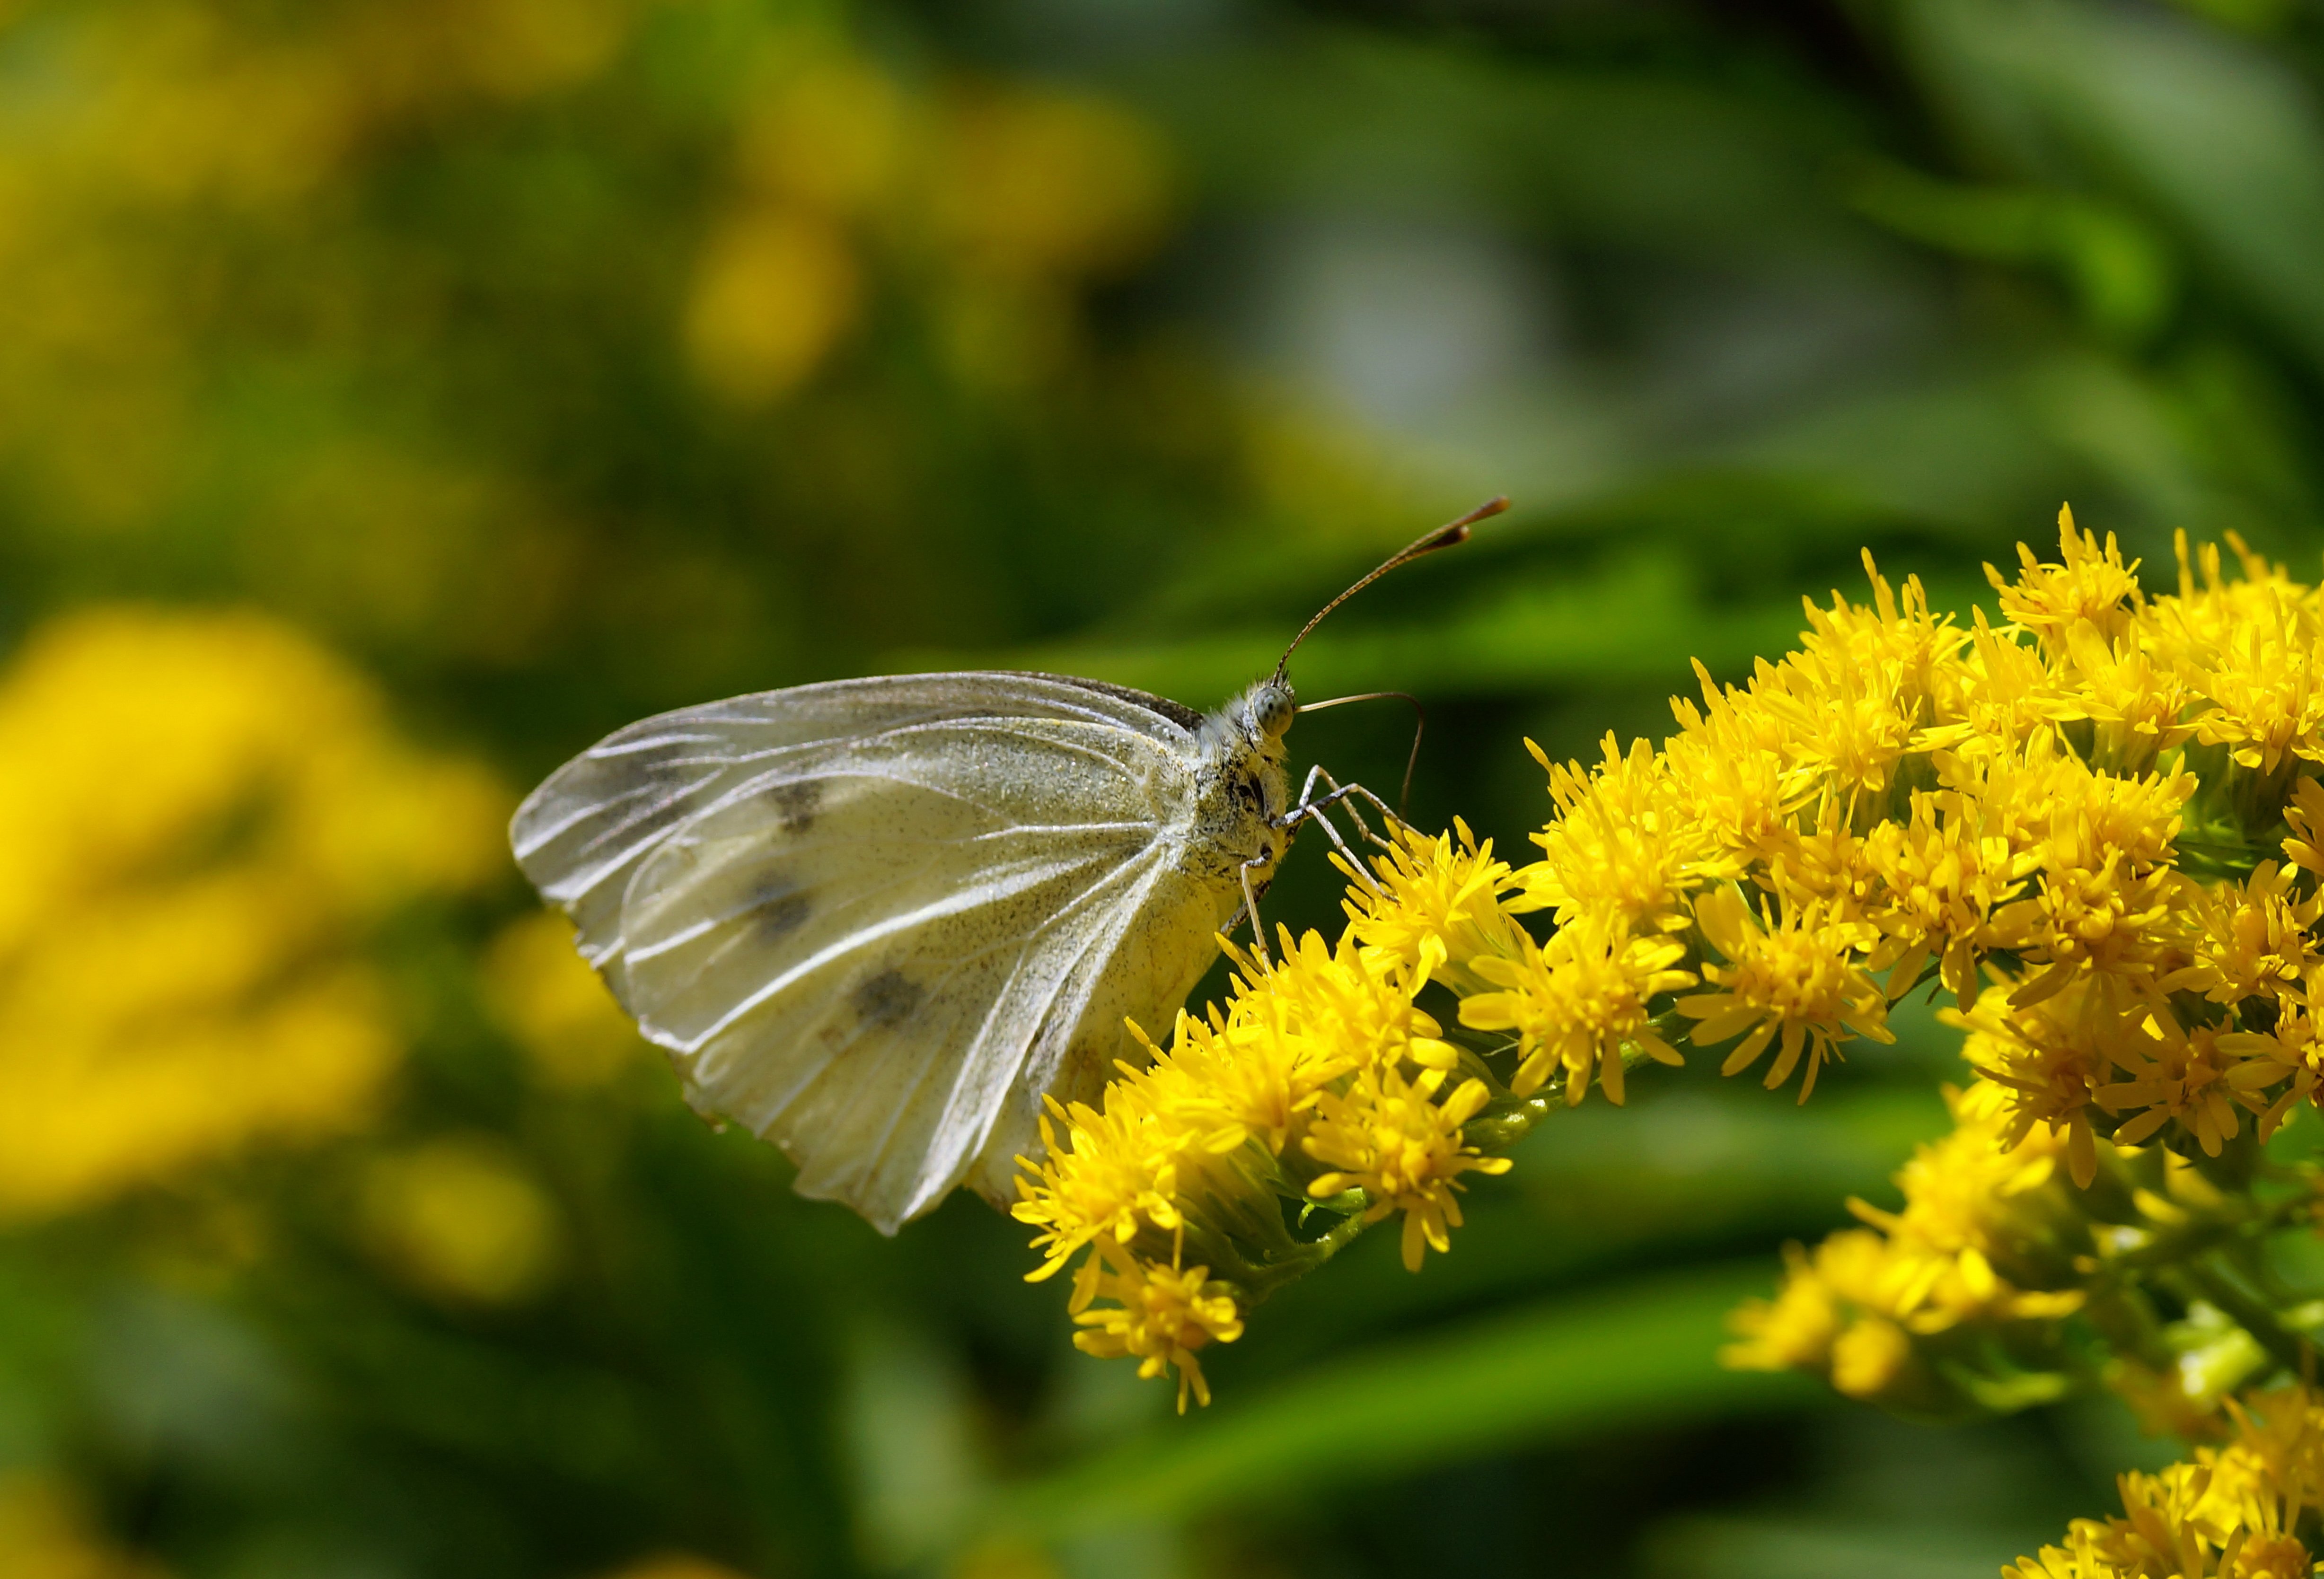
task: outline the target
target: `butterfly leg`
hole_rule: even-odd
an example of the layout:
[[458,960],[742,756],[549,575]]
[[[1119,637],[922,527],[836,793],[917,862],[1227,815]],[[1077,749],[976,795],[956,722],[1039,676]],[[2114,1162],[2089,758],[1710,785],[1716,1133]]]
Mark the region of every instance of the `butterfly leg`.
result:
[[[1304,822],[1313,822],[1321,827],[1345,864],[1352,877],[1377,890],[1379,886],[1366,865],[1351,848],[1333,822],[1324,813],[1334,805],[1344,805],[1349,790],[1339,787],[1320,767],[1311,770],[1299,802],[1277,819],[1276,826],[1293,831]],[[1388,848],[1351,807],[1351,814],[1369,840]],[[1314,796],[1314,787],[1319,778],[1333,787],[1320,802]]]
[[[1322,812],[1334,806],[1342,806],[1368,841],[1388,851],[1397,847],[1376,833],[1351,798],[1359,797],[1374,807],[1391,828],[1408,827],[1402,816],[1392,811],[1378,796],[1359,783],[1342,786],[1318,765],[1310,770],[1298,803],[1285,814],[1285,824],[1308,817],[1321,819]],[[1320,781],[1328,790],[1320,800],[1314,796],[1314,787]]]
[[[1310,819],[1321,820],[1322,811],[1342,803],[1350,789],[1343,789],[1320,764],[1310,767],[1296,802],[1279,820],[1279,826],[1295,827],[1299,822]],[[1367,840],[1377,844],[1381,842],[1354,807],[1349,807],[1350,813]],[[1328,792],[1323,800],[1316,800],[1316,787],[1319,783],[1326,786]],[[1360,786],[1348,786],[1363,794]]]
[[[1314,808],[1318,812],[1328,806],[1345,806],[1368,841],[1386,849],[1395,849],[1395,846],[1371,831],[1371,825],[1351,802],[1351,796],[1362,796],[1390,827],[1412,827],[1404,822],[1404,813],[1388,810],[1388,803],[1362,785],[1342,785],[1319,766],[1309,768],[1306,783],[1299,791],[1299,804],[1294,811]],[[1322,782],[1328,793],[1321,800],[1315,799],[1315,786]]]
[[[1268,864],[1268,858],[1263,854],[1240,864],[1240,877],[1244,901],[1244,913],[1250,921],[1254,946],[1263,966],[1271,971],[1273,963],[1264,935],[1264,932],[1252,884],[1253,869]],[[1226,931],[1231,932],[1234,923],[1231,921]]]

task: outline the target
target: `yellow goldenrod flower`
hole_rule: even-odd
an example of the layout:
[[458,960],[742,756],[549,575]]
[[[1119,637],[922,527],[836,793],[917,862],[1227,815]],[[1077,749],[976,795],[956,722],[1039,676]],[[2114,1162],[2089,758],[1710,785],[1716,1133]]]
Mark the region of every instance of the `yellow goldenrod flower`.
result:
[[[1192,1351],[1240,1332],[1240,1302],[1329,1255],[1350,1230],[1402,1210],[1415,1266],[1422,1244],[1446,1248],[1461,1172],[1505,1169],[1464,1143],[1462,1128],[1490,1099],[1481,1079],[1445,1086],[1462,1057],[1413,997],[1452,956],[1445,934],[1508,932],[1496,947],[1532,947],[1508,915],[1464,917],[1466,905],[1499,905],[1489,855],[1466,840],[1408,840],[1401,858],[1381,861],[1382,888],[1355,888],[1351,925],[1335,948],[1317,934],[1284,939],[1272,964],[1234,952],[1239,972],[1223,1008],[1178,1016],[1168,1048],[1148,1047],[1148,1067],[1123,1069],[1099,1106],[1051,1104],[1042,1125],[1046,1156],[1022,1160],[1015,1216],[1033,1226],[1045,1260],[1029,1278],[1049,1278],[1080,1255],[1073,1302],[1090,1353],[1139,1354],[1147,1376],[1174,1366],[1198,1400],[1208,1397]],[[1321,1238],[1295,1236],[1284,1214],[1291,1201],[1312,1204],[1328,1227]],[[1359,943],[1360,927],[1413,946]]]
[[[1052,1101],[1040,1124],[1047,1160],[1038,1164],[1019,1160],[1028,1171],[1018,1186],[1023,1198],[1012,1210],[1017,1219],[1041,1226],[1033,1244],[1044,1252],[1045,1263],[1028,1277],[1038,1281],[1054,1275],[1081,1248],[1103,1236],[1118,1244],[1128,1244],[1144,1226],[1174,1232],[1182,1222],[1176,1203],[1178,1163],[1193,1138],[1173,1115],[1155,1110],[1139,1088],[1111,1088],[1102,1113],[1078,1102],[1067,1107]],[[1065,1143],[1052,1125],[1052,1117],[1065,1126]]]
[[[1752,700],[1787,726],[1789,753],[1799,774],[1845,802],[1886,791],[1894,772],[1909,751],[1929,745],[1919,739],[1926,698],[1914,689],[1927,675],[1884,659],[1878,639],[1888,621],[1863,621],[1834,593],[1834,608],[1827,613],[1810,601],[1805,607],[1814,630],[1803,639],[1803,651],[1763,671],[1754,684]],[[1870,634],[1872,641],[1850,639]]]
[[2292,834],[2282,841],[2282,848],[2297,868],[2324,878],[2324,785],[2314,778],[2305,777],[2297,780],[2283,816]]
[[2297,868],[2264,860],[2245,883],[2191,893],[2187,907],[2191,923],[2200,931],[2187,943],[2191,963],[2160,978],[2158,992],[2196,991],[2215,1003],[2231,1005],[2259,995],[2273,996],[2297,990],[2318,959],[2308,932],[2324,913],[2324,898],[2312,892],[2303,896],[2293,890]]
[[1479,992],[1462,1001],[1461,1022],[1472,1029],[1517,1032],[1518,1062],[1508,1084],[1514,1096],[1530,1096],[1557,1069],[1563,1069],[1567,1104],[1580,1103],[1595,1071],[1610,1101],[1622,1103],[1625,1055],[1635,1051],[1668,1066],[1683,1062],[1655,1027],[1653,999],[1695,983],[1695,976],[1674,968],[1685,953],[1684,945],[1665,936],[1622,936],[1616,923],[1578,916],[1538,948],[1526,941],[1518,958],[1480,958],[1474,973],[1502,990]]
[[2324,1039],[2310,1005],[2318,1001],[2319,977],[2324,977],[2324,965],[2310,970],[2299,998],[2275,1005],[2275,1021],[2268,1032],[2242,1033],[2230,1046],[2249,1054],[2228,1069],[2226,1080],[2246,1106],[2254,1105],[2255,1097],[2278,1083],[2290,1082],[2260,1115],[2257,1137],[2264,1143],[2299,1102],[2313,1098],[2324,1076]]
[[1920,1146],[1895,1177],[1905,1203],[1897,1214],[1877,1210],[1857,1199],[1849,1204],[1857,1216],[1893,1238],[1907,1238],[1938,1253],[1978,1256],[1989,1266],[1999,1262],[2021,1280],[2069,1273],[2062,1262],[2044,1266],[2028,1258],[2028,1247],[2050,1240],[2052,1214],[2032,1198],[2054,1179],[2064,1143],[2054,1132],[2035,1131],[2011,1142],[2006,1138],[2007,1119],[2004,1088],[1981,1081],[1965,1090],[1949,1087],[1944,1091],[1956,1127],[1941,1138]]
[[1480,990],[1488,978],[1476,975],[1475,962],[1520,958],[1531,946],[1530,940],[1511,916],[1528,906],[1526,900],[1508,898],[1517,886],[1508,864],[1494,858],[1490,840],[1480,846],[1466,824],[1455,819],[1455,832],[1431,840],[1408,830],[1396,847],[1373,863],[1377,879],[1353,871],[1345,908],[1367,968],[1378,973],[1402,972],[1417,983],[1436,979],[1464,992]]
[[1244,986],[1230,1008],[1241,1007],[1250,1024],[1269,1023],[1304,1037],[1313,1055],[1341,1058],[1343,1069],[1351,1063],[1392,1066],[1406,1061],[1431,1069],[1450,1069],[1457,1063],[1457,1051],[1442,1039],[1438,1022],[1414,1005],[1413,997],[1426,982],[1419,972],[1374,969],[1355,945],[1352,927],[1335,950],[1312,932],[1294,944],[1285,936],[1282,965],[1253,971],[1250,960],[1239,957]]
[[1482,1109],[1489,1095],[1482,1080],[1469,1079],[1440,1104],[1432,1099],[1443,1076],[1430,1069],[1409,1080],[1394,1066],[1360,1070],[1346,1093],[1322,1092],[1317,1122],[1303,1144],[1307,1153],[1333,1170],[1310,1182],[1309,1193],[1321,1201],[1359,1189],[1370,1199],[1364,1220],[1376,1221],[1396,1211],[1403,1212],[1402,1256],[1407,1270],[1419,1271],[1425,1247],[1445,1252],[1450,1248],[1448,1228],[1462,1222],[1455,1196],[1462,1172],[1500,1173],[1512,1166],[1507,1158],[1486,1158],[1463,1143],[1460,1127]]
[[1870,950],[1873,930],[1859,923],[1827,923],[1816,911],[1786,910],[1771,928],[1731,886],[1710,894],[1696,906],[1696,919],[1704,938],[1727,961],[1702,967],[1705,982],[1722,990],[1681,998],[1678,1012],[1699,1022],[1691,1037],[1700,1046],[1744,1038],[1721,1068],[1730,1075],[1753,1065],[1773,1042],[1779,1050],[1765,1082],[1769,1090],[1784,1085],[1806,1054],[1801,1101],[1811,1095],[1821,1064],[1848,1031],[1886,1042],[1895,1039],[1886,1026],[1886,997],[1856,957]]
[[1877,1316],[1863,1316],[1849,1325],[1833,1343],[1831,1356],[1831,1376],[1833,1388],[1849,1397],[1870,1400],[1891,1391],[1914,1358],[1911,1338],[1904,1329],[1892,1321]]
[[[1048,1258],[1036,1277],[1050,1276],[1084,1245],[1103,1235],[1126,1245],[1145,1228],[1176,1235],[1184,1226],[1183,1202],[1216,1179],[1202,1161],[1257,1145],[1268,1160],[1281,1156],[1327,1083],[1365,1060],[1449,1069],[1456,1057],[1434,1020],[1412,1006],[1409,987],[1369,973],[1351,941],[1332,951],[1313,932],[1296,943],[1286,938],[1280,963],[1263,972],[1247,959],[1225,1014],[1208,1022],[1181,1014],[1170,1050],[1156,1050],[1148,1069],[1126,1072],[1108,1091],[1103,1111],[1055,1104],[1042,1122],[1047,1161],[1028,1165],[1015,1216],[1044,1227],[1035,1242]],[[1053,1117],[1063,1125],[1069,1148],[1062,1152]]]
[[2120,1516],[2072,1520],[2065,1543],[2004,1567],[2001,1579],[2310,1579],[2316,1565],[2294,1529],[2319,1504],[2319,1475],[2324,1475],[2324,1409],[2312,1390],[2295,1385],[2258,1395],[2246,1406],[2229,1402],[2236,1436],[2220,1447],[2198,1447],[2191,1462],[2174,1464],[2156,1473],[2127,1473],[2116,1480],[2124,1510]]
[[2135,774],[2146,768],[2161,752],[2177,746],[2195,732],[2185,720],[2200,701],[2187,683],[2185,671],[2157,654],[2136,628],[2110,638],[2086,622],[2070,629],[2063,639],[2068,666],[2061,666],[2058,719],[2083,718],[2096,723],[2088,757],[2093,766],[2116,774]]
[[1933,612],[1918,576],[1907,577],[1901,598],[1878,569],[1868,549],[1861,558],[1874,597],[1870,608],[1849,604],[1835,592],[1831,610],[1820,609],[1809,599],[1804,605],[1811,629],[1801,638],[1803,652],[1813,659],[1843,653],[1890,676],[1902,711],[1925,724],[1950,710],[1948,699],[1957,693],[1957,665],[1967,638],[1946,616]]
[[2036,1123],[2065,1136],[2070,1170],[2076,1183],[2087,1188],[2096,1174],[2097,1151],[2090,1111],[2093,1091],[2112,1068],[2098,1047],[2100,1037],[2125,1010],[2117,984],[2103,978],[2049,996],[2032,1005],[2014,1005],[2008,987],[1991,987],[1967,1014],[1941,1011],[1942,1021],[1969,1033],[1962,1053],[1979,1076],[2009,1092],[2010,1114],[2005,1134],[2012,1144],[2023,1140]]
[[1719,857],[1709,830],[1693,817],[1685,789],[1662,757],[1642,739],[1623,754],[1610,734],[1603,743],[1603,762],[1593,771],[1576,764],[1551,765],[1538,746],[1527,740],[1527,748],[1550,774],[1550,792],[1561,815],[1534,839],[1544,849],[1544,860],[1517,874],[1530,902],[1553,909],[1560,924],[1582,913],[1618,916],[1636,932],[1683,930],[1687,923],[1683,900]]
[[1963,733],[1952,754],[1965,764],[2006,762],[2018,743],[2039,737],[2052,726],[2083,715],[2087,706],[2071,676],[2059,672],[2038,643],[2020,642],[2018,626],[1992,627],[1983,610],[1973,610],[1967,657],[1947,699],[1948,714],[1960,720]]
[[2060,511],[2061,564],[2045,565],[2025,545],[2019,545],[2020,568],[2014,583],[1989,564],[1985,568],[1987,578],[1999,594],[2002,612],[2009,622],[2055,647],[2078,629],[2091,629],[2108,641],[2119,636],[2145,603],[2136,578],[2138,562],[2123,563],[2114,535],[2108,534],[2101,549],[2095,537],[2076,531],[2070,507]]
[[[2319,669],[2318,616],[2313,595],[2253,555],[2231,533],[2229,540],[2242,560],[2246,578],[2231,589],[2222,582],[2216,548],[2205,554],[2206,592],[2197,599],[2182,594],[2182,602],[2208,606],[2181,623],[2185,661],[2197,667],[2200,691],[2209,705],[2194,719],[2194,738],[2206,744],[2224,746],[2236,765],[2273,776],[2289,757],[2318,761],[2317,730],[2324,720],[2324,670]],[[2185,538],[2179,537],[2184,578]]]
[[[1232,1342],[1242,1334],[1242,1322],[1232,1292],[1211,1282],[1205,1266],[1183,1270],[1139,1262],[1111,1245],[1102,1245],[1074,1288],[1074,1319],[1083,1329],[1074,1336],[1075,1346],[1096,1356],[1135,1356],[1141,1378],[1157,1378],[1171,1368],[1178,1374],[1177,1409],[1184,1413],[1189,1391],[1205,1406],[1211,1395],[1194,1352],[1213,1342]],[[1095,1299],[1112,1299],[1113,1304],[1092,1308]]]
[[2039,1133],[2011,1144],[2002,1088],[1987,1083],[1946,1094],[1958,1122],[1950,1134],[1920,1148],[1895,1178],[1905,1199],[1901,1211],[1882,1211],[1858,1200],[1849,1204],[1868,1226],[1833,1234],[1812,1252],[1787,1249],[1785,1276],[1774,1301],[1748,1301],[1731,1318],[1738,1340],[1722,1354],[1726,1363],[1747,1369],[1802,1369],[1826,1374],[1837,1390],[1855,1397],[1927,1409],[1942,1409],[1944,1387],[1919,1346],[1960,1329],[2012,1335],[2021,1345],[2084,1306],[2076,1256],[2089,1235],[2053,1180],[2061,1141]]
[[1705,874],[1725,879],[1738,875],[1753,852],[1775,847],[1790,835],[1791,821],[1811,792],[1784,748],[1789,730],[1768,710],[1756,705],[1747,693],[1718,685],[1698,661],[1694,666],[1702,698],[1701,708],[1685,697],[1673,697],[1672,708],[1681,731],[1666,742],[1665,755],[1674,778],[1686,787],[1697,824],[1713,855],[1702,858]]
[[1722,1351],[1722,1362],[1736,1369],[1803,1369],[1824,1373],[1837,1390],[1858,1399],[1896,1402],[1923,1390],[1924,1380],[1904,1321],[1918,1311],[1944,1266],[1932,1258],[1895,1252],[1880,1234],[1861,1228],[1831,1235],[1811,1253],[1788,1246],[1786,1276],[1775,1301],[1749,1301],[1734,1312],[1729,1321],[1739,1340]]
[[1868,962],[1869,969],[1888,970],[1892,1000],[1917,986],[1927,961],[1936,959],[1940,981],[1965,1010],[1976,994],[1976,961],[1997,944],[1990,916],[2019,886],[2007,836],[1985,834],[1983,802],[1951,791],[1913,795],[1907,821],[1882,822],[1864,840],[1864,863],[1877,882],[1866,917],[1885,938]]
[[2098,1088],[2093,1096],[2111,1113],[2136,1112],[2114,1132],[2118,1143],[2135,1146],[2174,1120],[2194,1137],[2206,1155],[2216,1157],[2239,1127],[2236,1086],[2227,1077],[2240,1060],[2264,1048],[2263,1037],[2203,1025],[2184,1031],[2167,1007],[2151,1006],[2116,1024],[2106,1045],[2107,1058],[2130,1078]]

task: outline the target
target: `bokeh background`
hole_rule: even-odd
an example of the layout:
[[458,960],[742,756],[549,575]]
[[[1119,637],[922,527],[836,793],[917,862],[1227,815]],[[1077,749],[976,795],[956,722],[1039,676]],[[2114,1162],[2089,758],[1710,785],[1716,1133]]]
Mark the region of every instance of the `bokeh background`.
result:
[[[1803,594],[1861,586],[1860,547],[1957,609],[2063,501],[2168,576],[2171,531],[2234,532],[2312,571],[2324,406],[2324,6],[2280,0],[0,0],[0,1570],[19,1579],[757,1579],[830,1574],[1369,1576],[1423,1573],[1967,1579],[2107,1505],[2115,1470],[2171,1455],[2096,1401],[1960,1428],[1905,1425],[1712,1362],[1721,1314],[1938,1128],[1951,1050],[1932,1024],[1832,1075],[1804,1110],[1691,1069],[1543,1127],[1421,1277],[1379,1235],[1259,1311],[1244,1341],[1204,1357],[1221,1401],[1182,1422],[1165,1386],[1080,1355],[1014,1225],[964,1199],[887,1242],[839,1209],[794,1199],[778,1154],[695,1120],[508,867],[501,827],[517,793],[599,733],[657,709],[811,679],[966,663],[1060,668],[1213,704],[1264,669],[1302,618],[1388,547],[1496,491],[1517,510],[1351,605],[1300,656],[1303,693],[1410,689],[1431,707],[1415,819],[1466,819],[1517,852],[1548,805],[1523,735],[1563,756],[1668,726],[1667,695],[1789,646]],[[1298,756],[1392,785],[1410,727],[1389,708],[1303,721]],[[1334,920],[1323,851],[1302,848],[1269,909],[1295,925]]]

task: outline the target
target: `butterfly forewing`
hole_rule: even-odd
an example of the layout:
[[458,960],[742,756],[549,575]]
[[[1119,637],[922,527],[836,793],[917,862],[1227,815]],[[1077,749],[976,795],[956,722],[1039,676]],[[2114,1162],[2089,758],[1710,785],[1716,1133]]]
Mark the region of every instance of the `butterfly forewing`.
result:
[[683,821],[752,778],[804,775],[832,752],[881,732],[935,720],[976,716],[1080,717],[1112,723],[1173,744],[1189,738],[1176,704],[1130,691],[1036,675],[970,672],[843,681],[743,696],[655,716],[618,730],[563,767],[526,799],[512,820],[512,839],[518,863],[546,896],[567,911],[578,928],[577,945],[619,990],[620,907],[630,878],[645,858]]
[[621,732],[558,774],[520,812],[516,837],[529,873],[583,923],[583,939],[648,1035],[674,1051],[697,1102],[782,1143],[799,1163],[801,1190],[846,1201],[885,1229],[928,1207],[964,1177],[991,1198],[1007,1194],[1016,1151],[1031,1150],[1040,1095],[1092,1096],[1123,1044],[1121,1016],[1163,1026],[1213,954],[1209,936],[1234,904],[1214,877],[1191,877],[1179,860],[1194,793],[1194,742],[1181,723],[1131,694],[1026,675],[909,677],[806,688],[671,714]]

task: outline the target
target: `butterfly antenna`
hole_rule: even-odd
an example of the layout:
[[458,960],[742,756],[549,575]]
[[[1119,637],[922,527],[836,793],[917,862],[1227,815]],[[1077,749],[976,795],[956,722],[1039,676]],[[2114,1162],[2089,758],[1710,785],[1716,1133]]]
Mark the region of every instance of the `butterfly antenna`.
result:
[[1415,711],[1416,728],[1404,775],[1397,812],[1397,822],[1406,821],[1411,785],[1418,757],[1425,722],[1425,707],[1416,696],[1402,692],[1376,692],[1347,695],[1300,705],[1296,711],[1302,714],[1350,703],[1384,700],[1400,700],[1409,704]]
[[1467,513],[1407,545],[1332,600],[1306,623],[1286,649],[1274,674],[1277,681],[1284,679],[1290,656],[1322,620],[1349,599],[1392,570],[1425,555],[1467,540],[1472,525],[1504,512],[1509,506],[1508,496],[1496,496]]

